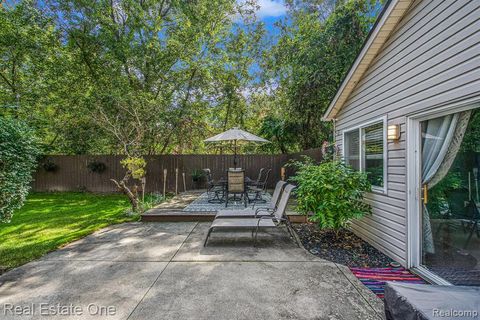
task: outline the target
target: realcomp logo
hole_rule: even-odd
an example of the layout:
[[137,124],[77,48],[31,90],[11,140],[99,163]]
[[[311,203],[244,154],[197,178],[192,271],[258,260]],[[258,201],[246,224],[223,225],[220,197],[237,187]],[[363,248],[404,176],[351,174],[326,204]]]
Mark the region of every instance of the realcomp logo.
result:
[[440,309],[433,309],[433,315],[434,317],[445,318],[474,318],[472,319],[478,318],[479,314],[478,310],[464,310],[446,309],[448,310]]

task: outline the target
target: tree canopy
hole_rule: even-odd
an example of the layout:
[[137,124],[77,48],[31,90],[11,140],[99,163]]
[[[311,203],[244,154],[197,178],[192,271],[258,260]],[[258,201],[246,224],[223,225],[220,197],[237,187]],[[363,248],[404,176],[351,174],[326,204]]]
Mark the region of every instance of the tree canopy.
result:
[[53,154],[124,154],[201,153],[209,151],[202,142],[207,137],[235,126],[241,127],[269,139],[274,143],[262,147],[265,152],[288,152],[320,146],[323,141],[331,138],[331,127],[320,119],[341,80],[360,49],[380,7],[377,2],[365,0],[335,1],[286,1],[288,11],[285,18],[275,26],[273,34],[256,15],[257,1],[214,0],[50,0],[44,1],[24,0],[0,7],[0,116],[20,118],[36,130],[46,152]]

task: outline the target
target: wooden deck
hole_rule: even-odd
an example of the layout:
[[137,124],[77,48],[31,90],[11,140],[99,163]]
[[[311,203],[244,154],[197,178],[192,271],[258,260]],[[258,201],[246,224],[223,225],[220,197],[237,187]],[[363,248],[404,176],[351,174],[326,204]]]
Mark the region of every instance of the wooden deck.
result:
[[[201,195],[206,190],[195,190],[181,193],[169,200],[147,211],[141,215],[141,220],[147,222],[179,222],[202,221],[213,221],[217,211],[206,212],[204,211],[199,212],[189,211],[183,211],[183,209]],[[293,211],[292,206],[290,206],[290,210],[287,210],[287,215],[292,223],[302,223],[306,221],[306,216],[300,215]]]

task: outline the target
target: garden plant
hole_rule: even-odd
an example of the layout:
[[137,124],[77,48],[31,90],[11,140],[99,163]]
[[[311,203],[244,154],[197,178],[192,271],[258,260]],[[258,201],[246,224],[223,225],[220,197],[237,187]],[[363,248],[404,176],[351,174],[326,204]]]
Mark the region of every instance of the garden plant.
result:
[[326,161],[319,164],[314,163],[312,159],[306,157],[301,161],[297,161],[290,163],[296,170],[296,175],[290,179],[299,186],[296,188],[297,204],[297,210],[301,213],[307,215],[311,215],[310,220],[316,222],[321,229],[332,229],[337,232],[341,229],[347,227],[350,221],[355,218],[359,218],[371,213],[371,207],[367,203],[363,201],[365,192],[371,191],[371,186],[365,173],[357,171],[338,160]]

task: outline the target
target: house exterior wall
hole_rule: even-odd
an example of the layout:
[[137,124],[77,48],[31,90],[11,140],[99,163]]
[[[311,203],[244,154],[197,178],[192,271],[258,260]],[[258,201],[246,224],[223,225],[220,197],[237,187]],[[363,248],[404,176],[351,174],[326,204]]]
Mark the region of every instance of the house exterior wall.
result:
[[406,117],[422,111],[429,110],[480,95],[480,1],[456,0],[419,0],[414,2],[397,26],[394,31],[348,98],[346,103],[336,116],[336,144],[342,149],[344,131],[376,119],[386,118],[386,124],[399,124],[401,129],[401,139],[397,142],[388,142],[387,147],[387,156],[386,193],[372,193],[367,195],[367,201],[372,205],[373,215],[355,221],[352,226],[352,231],[405,266],[407,261],[407,213],[406,144],[408,132],[406,132]]

